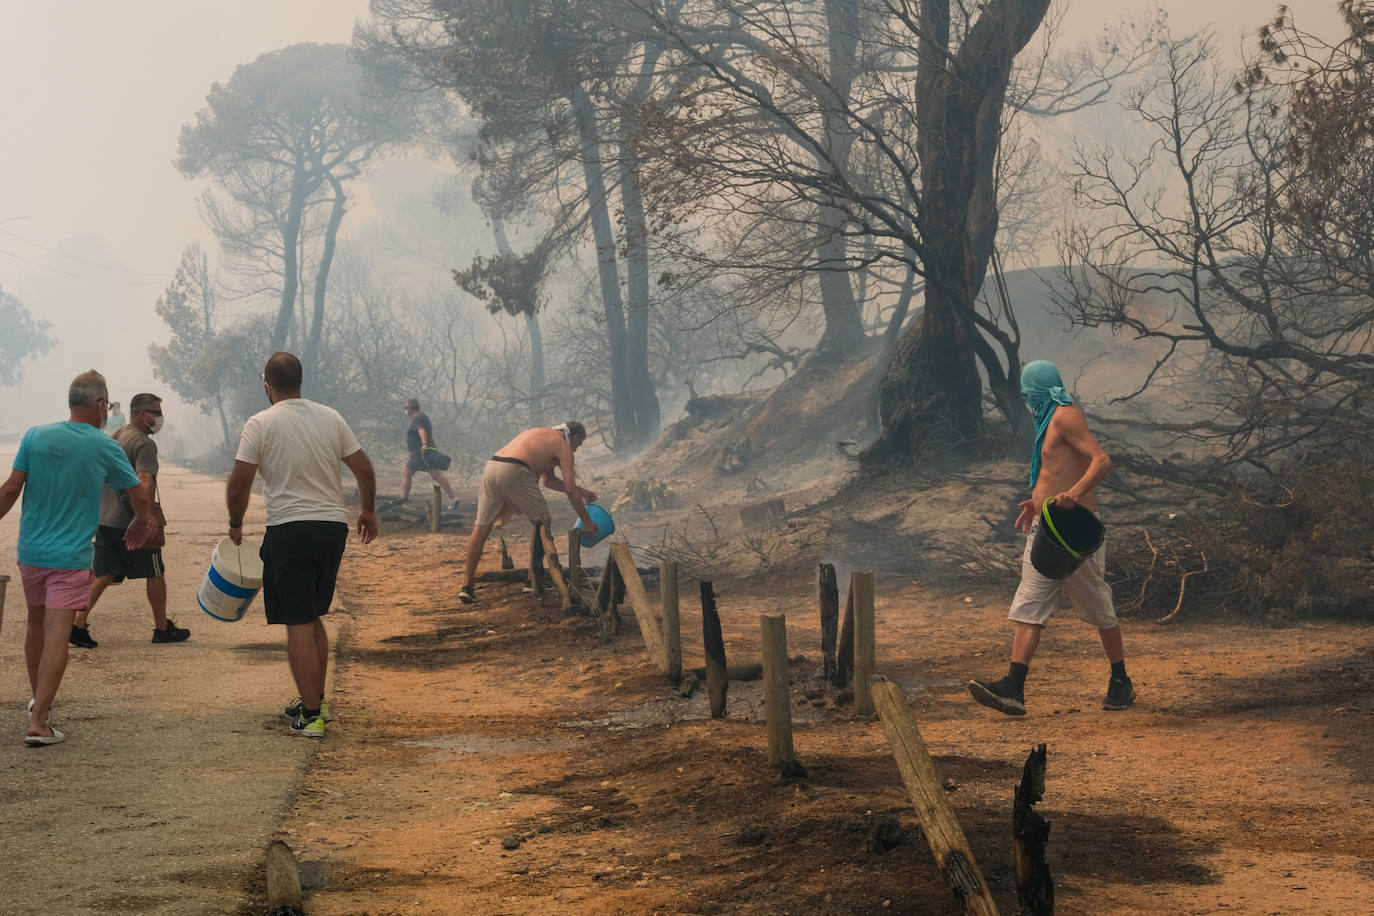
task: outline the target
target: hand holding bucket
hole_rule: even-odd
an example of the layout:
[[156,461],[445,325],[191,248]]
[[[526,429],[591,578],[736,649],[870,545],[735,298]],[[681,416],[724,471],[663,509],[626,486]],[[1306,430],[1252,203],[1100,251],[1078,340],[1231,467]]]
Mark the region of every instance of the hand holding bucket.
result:
[[[598,504],[589,502],[586,506],[587,514],[598,529],[595,537],[585,534],[580,535],[580,542],[582,547],[592,547],[599,543],[615,531],[615,524],[610,514]],[[583,523],[580,518],[574,526],[574,530],[582,531]]]
[[1071,575],[1085,559],[1101,547],[1105,536],[1105,527],[1092,511],[1080,504],[1068,508],[1060,507],[1052,497],[1045,501],[1041,509],[1039,522],[1031,548],[1031,562],[1036,571],[1049,579],[1064,579]]
[[260,544],[249,538],[243,538],[237,546],[228,536],[219,541],[212,554],[210,566],[197,595],[197,603],[207,614],[221,621],[231,622],[241,619],[261,589],[263,576],[263,565],[259,555]]

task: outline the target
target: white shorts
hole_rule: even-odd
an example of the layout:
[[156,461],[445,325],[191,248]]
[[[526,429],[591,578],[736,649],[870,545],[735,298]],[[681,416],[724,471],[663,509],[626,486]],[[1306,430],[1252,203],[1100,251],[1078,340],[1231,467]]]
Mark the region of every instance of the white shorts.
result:
[[1110,587],[1103,578],[1105,567],[1105,544],[1085,560],[1073,574],[1062,580],[1051,579],[1040,574],[1031,563],[1031,548],[1039,523],[1037,519],[1028,534],[1023,555],[1021,582],[1011,604],[1008,619],[1018,622],[1044,626],[1056,608],[1066,596],[1079,618],[1102,629],[1109,629],[1118,625]]

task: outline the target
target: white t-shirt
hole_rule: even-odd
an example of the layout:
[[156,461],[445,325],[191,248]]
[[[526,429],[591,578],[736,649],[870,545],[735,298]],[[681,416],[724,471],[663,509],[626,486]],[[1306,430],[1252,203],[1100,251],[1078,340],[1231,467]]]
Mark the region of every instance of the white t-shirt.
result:
[[257,465],[265,484],[267,522],[268,526],[303,520],[348,522],[348,512],[344,501],[340,465],[342,459],[360,450],[361,446],[344,419],[334,409],[297,396],[281,400],[271,407],[253,416],[245,423],[236,456],[236,460]]

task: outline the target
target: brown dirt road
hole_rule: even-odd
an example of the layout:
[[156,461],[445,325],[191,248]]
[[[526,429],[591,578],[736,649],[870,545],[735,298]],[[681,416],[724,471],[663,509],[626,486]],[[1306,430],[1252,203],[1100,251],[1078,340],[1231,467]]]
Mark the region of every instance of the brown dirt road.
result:
[[[819,684],[812,562],[716,586],[731,662],[759,659],[759,613],[787,613],[789,652],[809,659],[792,667],[795,746],[808,777],[785,783],[767,766],[759,686],[733,683],[727,719],[710,721],[702,694],[684,701],[649,665],[630,617],[617,641],[602,644],[588,620],[537,606],[516,585],[486,584],[471,608],[453,600],[462,535],[387,532],[372,546],[350,545],[341,593],[346,612],[330,616],[339,656],[329,691],[337,719],[322,743],[287,738],[275,712],[290,692],[279,636],[260,623],[260,608],[232,626],[184,611],[218,531],[220,482],[169,469],[163,482],[173,522],[173,615],[194,630],[186,646],[147,646],[142,596],[126,585],[95,613],[98,651],[76,651],[57,708],[73,739],[37,752],[20,746],[22,601],[13,582],[0,647],[0,708],[11,709],[11,739],[0,743],[0,820],[5,826],[0,913],[261,913],[261,847],[279,835],[298,852],[311,914],[816,914],[960,912],[936,873],[877,722],[859,719]],[[1007,720],[970,702],[964,680],[1005,670],[1005,595],[937,595],[892,574],[878,577],[878,669],[901,683],[1002,912],[1016,911],[1009,848],[1011,791],[1027,752],[1043,741],[1050,750],[1043,814],[1053,822],[1049,853],[1060,913],[1329,913],[1361,911],[1374,896],[1374,828],[1367,817],[1374,778],[1374,628],[1330,622],[1271,630],[1228,624],[1126,625],[1128,658],[1141,700],[1124,714],[1098,709],[1107,674],[1094,634],[1066,614],[1049,628],[1030,678],[1027,717]],[[695,581],[682,581],[686,664],[701,664]],[[867,847],[876,820],[897,817],[909,840],[883,855]],[[0,556],[13,557],[14,517],[0,523]]]

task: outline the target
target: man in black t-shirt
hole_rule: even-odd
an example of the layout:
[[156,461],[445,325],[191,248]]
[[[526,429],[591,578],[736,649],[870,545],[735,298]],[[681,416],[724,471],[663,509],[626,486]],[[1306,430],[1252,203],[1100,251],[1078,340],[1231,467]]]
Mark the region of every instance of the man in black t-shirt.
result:
[[411,420],[406,434],[408,457],[403,473],[401,497],[403,501],[408,498],[414,474],[418,471],[426,471],[439,485],[449,501],[450,508],[456,508],[458,502],[446,475],[440,470],[429,466],[425,458],[425,449],[436,449],[431,422],[427,415],[421,412],[418,399],[410,398],[405,402],[404,411]]

